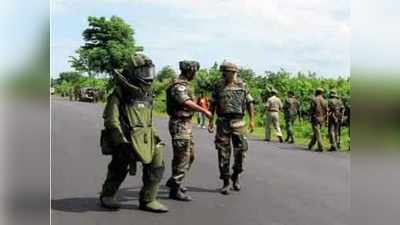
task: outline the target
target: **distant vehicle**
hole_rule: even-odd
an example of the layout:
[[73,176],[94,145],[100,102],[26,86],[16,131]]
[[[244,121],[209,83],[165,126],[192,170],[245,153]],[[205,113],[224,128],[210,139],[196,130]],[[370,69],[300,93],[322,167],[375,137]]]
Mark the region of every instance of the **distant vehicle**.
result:
[[55,88],[51,87],[50,89],[50,93],[52,96],[55,92]]
[[87,87],[85,88],[81,88],[80,90],[79,97],[79,101],[88,102],[95,102],[97,99],[97,90],[95,88]]

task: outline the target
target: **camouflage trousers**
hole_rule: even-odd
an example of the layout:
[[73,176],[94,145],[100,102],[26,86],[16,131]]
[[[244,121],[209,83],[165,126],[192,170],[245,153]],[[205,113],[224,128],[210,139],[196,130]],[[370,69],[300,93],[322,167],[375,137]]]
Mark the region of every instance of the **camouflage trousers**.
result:
[[265,121],[265,139],[270,140],[271,140],[271,132],[272,128],[274,128],[276,132],[276,136],[281,137],[282,137],[282,132],[280,127],[279,118],[279,112],[267,112],[266,118]]
[[321,133],[321,129],[322,125],[321,124],[316,122],[312,122],[313,135],[309,144],[309,149],[312,149],[313,147],[316,143],[318,144],[318,148],[319,150],[323,150],[322,138]]
[[286,128],[287,136],[287,140],[292,139],[290,140],[294,141],[294,133],[293,129],[294,127],[295,117],[291,116],[286,116],[285,118]]
[[[164,154],[162,149],[156,149],[151,164],[143,164],[143,173],[142,178],[143,184],[142,188],[140,192],[139,201],[144,202],[150,202],[156,199],[156,197],[163,174],[165,166],[164,165],[163,154]],[[127,153],[121,148],[114,151],[111,161],[108,166],[108,170],[106,178],[104,183],[102,187],[101,196],[105,196],[110,197],[115,195],[119,188],[121,184],[125,179],[128,173],[128,168],[131,161],[131,156]]]
[[340,135],[341,125],[339,122],[333,121],[329,121],[328,126],[329,138],[331,146],[331,148],[337,149],[340,148]]
[[172,174],[170,178],[170,181],[177,185],[181,185],[186,177],[188,173],[195,158],[194,145],[192,131],[192,123],[191,118],[171,118],[169,122],[169,130],[172,140],[173,153],[172,166]]
[[232,145],[233,147],[233,156],[234,160],[232,168],[234,174],[241,174],[244,170],[244,165],[247,149],[248,151],[248,146],[246,134],[246,128],[243,126],[235,127],[235,120],[220,118],[218,118],[216,123],[217,129],[215,139],[215,145],[218,152],[218,164],[220,175],[220,179],[227,179],[231,176],[230,169],[230,160],[232,152]]

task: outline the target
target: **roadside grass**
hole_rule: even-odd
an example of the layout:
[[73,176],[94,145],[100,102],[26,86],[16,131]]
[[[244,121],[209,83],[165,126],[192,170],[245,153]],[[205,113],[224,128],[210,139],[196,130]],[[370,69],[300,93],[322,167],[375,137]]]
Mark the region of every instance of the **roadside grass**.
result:
[[[297,119],[294,125],[295,144],[302,148],[307,149],[309,143],[312,136],[312,129],[311,125],[309,121],[301,120]],[[250,138],[251,137],[260,139],[264,139],[265,135],[265,128],[263,127],[264,119],[260,116],[256,116],[256,127],[253,133],[249,133]],[[340,152],[350,152],[350,142],[349,127],[343,127],[341,134],[341,147]],[[323,142],[323,146],[325,151],[330,148],[329,138],[328,131],[327,127],[322,127],[321,131]],[[287,137],[286,126],[282,114],[280,117],[280,125],[285,139]],[[154,109],[153,114],[154,116],[160,118],[168,118],[168,115],[164,112],[160,112]],[[272,141],[279,141],[273,129],[272,132]],[[195,115],[193,118],[193,123],[197,125],[197,119]],[[97,102],[98,104],[105,105],[105,102]],[[248,118],[247,116],[244,118],[247,124]]]
[[[294,126],[294,130],[295,142],[294,144],[302,148],[307,149],[313,133],[312,130],[311,123],[308,121],[300,120],[296,120]],[[350,152],[350,144],[349,127],[343,127],[341,133],[341,147],[340,152]],[[249,136],[255,138],[260,139],[264,139],[265,135],[265,129],[262,123],[262,119],[258,116],[256,119],[256,127],[253,133],[249,133]],[[323,142],[323,146],[325,151],[329,149],[330,145],[327,127],[322,127],[321,131]],[[284,138],[285,139],[287,137],[286,126],[282,115],[280,118],[280,124]],[[154,109],[153,115],[157,117],[164,118],[168,118],[167,114],[162,112],[158,112]],[[273,129],[272,134],[272,141],[279,141]],[[197,119],[195,115],[193,118],[193,123],[197,125]],[[245,118],[246,125],[248,120],[247,115]],[[314,145],[314,150],[316,147]]]
[[[313,133],[311,125],[308,121],[298,121],[298,119],[295,123],[294,128],[295,144],[303,148],[307,149]],[[341,147],[340,152],[350,152],[350,144],[349,129],[343,126],[341,134]],[[323,142],[323,146],[325,151],[330,148],[329,138],[328,133],[328,129],[324,126],[321,131]],[[249,136],[257,138],[264,139],[265,135],[265,128],[258,125],[252,134],[251,132]],[[286,140],[287,134],[284,122],[280,124],[282,131],[284,139]],[[279,141],[273,129],[272,134],[272,141]],[[316,148],[316,146],[313,147]]]

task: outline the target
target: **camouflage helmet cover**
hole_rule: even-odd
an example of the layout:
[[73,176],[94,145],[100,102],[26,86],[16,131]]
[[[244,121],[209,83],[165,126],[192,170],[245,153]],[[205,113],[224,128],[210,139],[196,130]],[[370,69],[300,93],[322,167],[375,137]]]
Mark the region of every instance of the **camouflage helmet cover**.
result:
[[200,69],[200,65],[199,62],[195,61],[184,60],[179,62],[179,67],[181,71],[198,71]]
[[316,92],[319,92],[324,93],[325,91],[323,88],[319,87],[316,89]]
[[230,62],[224,61],[220,66],[220,71],[228,71],[237,72],[238,70],[238,69],[237,65],[234,64]]

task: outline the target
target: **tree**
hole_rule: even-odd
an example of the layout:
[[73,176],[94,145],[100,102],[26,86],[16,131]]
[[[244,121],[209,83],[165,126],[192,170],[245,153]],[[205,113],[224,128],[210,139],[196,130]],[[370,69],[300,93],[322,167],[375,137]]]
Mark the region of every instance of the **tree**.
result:
[[79,72],[73,71],[69,72],[61,72],[59,75],[59,82],[66,81],[71,83],[75,83],[79,81],[79,80],[82,76],[83,75]]
[[125,23],[123,19],[114,15],[109,19],[102,17],[99,18],[90,16],[88,17],[89,27],[85,29],[82,35],[85,42],[80,48],[76,50],[77,57],[71,57],[71,61],[72,67],[79,71],[86,72],[91,76],[92,73],[104,73],[111,74],[114,69],[120,69],[131,54],[133,54],[137,51],[142,49],[141,47],[135,46],[135,42],[133,37],[134,31],[129,24]]
[[166,66],[164,67],[158,72],[156,80],[157,79],[159,81],[169,80],[175,78],[177,76],[175,70],[170,66]]

